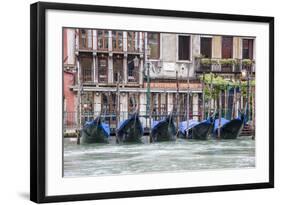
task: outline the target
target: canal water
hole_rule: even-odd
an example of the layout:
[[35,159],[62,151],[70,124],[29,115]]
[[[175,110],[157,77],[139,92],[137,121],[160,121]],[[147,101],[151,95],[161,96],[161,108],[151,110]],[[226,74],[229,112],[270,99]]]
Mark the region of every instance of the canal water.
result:
[[248,137],[242,137],[235,140],[211,140],[205,141],[185,140],[179,139],[174,142],[166,142],[147,144],[123,145],[110,144],[102,145],[93,144],[89,145],[79,145],[69,139],[64,139],[64,177],[71,177],[94,176],[117,175],[137,174],[146,173],[175,172],[196,170],[219,169],[228,169],[251,168],[255,167],[255,141]]

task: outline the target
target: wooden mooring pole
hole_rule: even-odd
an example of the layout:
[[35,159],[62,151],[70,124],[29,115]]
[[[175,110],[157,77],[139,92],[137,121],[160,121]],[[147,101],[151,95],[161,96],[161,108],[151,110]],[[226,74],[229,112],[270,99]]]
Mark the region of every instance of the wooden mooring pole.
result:
[[77,60],[76,63],[77,61],[76,67],[77,65],[77,74],[78,86],[77,97],[78,101],[77,106],[77,128],[76,132],[77,138],[77,144],[80,144],[81,126],[81,116],[82,118],[81,113],[82,109],[80,108],[82,107],[81,104],[82,103],[81,96],[81,89],[82,91],[81,81],[80,64],[77,56]]
[[116,89],[117,95],[116,110],[116,123],[115,132],[115,136],[118,137],[118,131],[117,133],[118,129],[117,131],[119,125],[120,117],[120,86],[119,88],[120,84],[120,72],[118,72],[117,77],[117,82]]
[[221,139],[221,119],[222,115],[221,110],[222,106],[222,102],[221,89],[219,91],[219,116],[218,131],[218,139]]
[[202,110],[202,114],[200,115],[202,115],[201,120],[204,120],[205,118],[205,91],[204,93],[205,85],[205,73],[203,73],[203,79],[201,83],[202,87],[202,108],[203,106]]
[[[210,116],[211,108],[211,104],[212,98],[210,98],[208,104],[208,119]],[[213,75],[211,71],[210,75],[211,73],[211,82],[210,89],[212,93],[213,91]]]
[[252,89],[254,89],[252,92],[252,139],[255,139],[255,88],[253,85]]
[[177,119],[176,122],[176,127],[178,131],[179,125],[179,108],[178,110],[179,104],[179,84],[178,75],[178,71],[176,71],[176,110],[175,108],[177,116],[176,119]]
[[[187,130],[189,126],[189,111],[190,113],[189,106],[190,91],[189,78],[189,72],[190,68],[188,65],[187,70],[187,103],[186,101],[187,105],[186,103],[187,107]],[[188,138],[188,130],[186,133],[186,137]]]

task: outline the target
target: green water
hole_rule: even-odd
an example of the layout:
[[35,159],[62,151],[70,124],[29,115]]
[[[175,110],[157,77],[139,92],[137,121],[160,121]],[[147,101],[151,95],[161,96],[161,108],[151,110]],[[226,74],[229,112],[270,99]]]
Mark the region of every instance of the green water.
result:
[[149,144],[123,145],[110,144],[102,145],[78,145],[74,142],[68,139],[64,139],[64,177],[71,177],[92,176],[113,175],[120,175],[133,174],[150,173],[171,172],[196,170],[217,169],[228,169],[251,168],[255,167],[255,141],[248,137],[242,137],[235,140],[211,140],[205,141],[183,140],[179,139],[174,142],[165,142]]

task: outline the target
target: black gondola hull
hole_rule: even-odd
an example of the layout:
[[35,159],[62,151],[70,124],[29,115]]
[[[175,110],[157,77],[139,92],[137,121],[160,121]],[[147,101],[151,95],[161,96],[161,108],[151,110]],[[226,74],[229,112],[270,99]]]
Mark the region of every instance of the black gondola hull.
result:
[[192,135],[192,129],[189,129],[188,131],[188,135],[186,135],[186,131],[182,132],[183,131],[179,131],[177,137],[183,139],[191,139]]
[[176,139],[176,128],[172,119],[171,120],[167,119],[160,122],[152,129],[151,137],[153,142],[171,141],[177,140]]
[[[243,128],[243,121],[239,119],[234,119],[222,126],[221,129],[220,134],[221,134],[220,138],[223,139],[237,139],[237,138],[240,134]],[[216,130],[216,137],[218,137],[218,130]]]
[[97,124],[84,128],[83,129],[81,135],[80,143],[83,144],[101,143],[109,143],[108,137],[104,130],[103,129],[101,125],[102,124]]
[[191,134],[191,138],[193,139],[200,140],[207,140],[209,137],[211,131],[213,127],[213,123],[205,122],[204,123],[200,123],[192,128]]
[[125,125],[119,128],[117,132],[117,142],[120,143],[142,143],[143,129],[141,122],[138,116],[136,115],[134,115],[130,118],[129,118]]

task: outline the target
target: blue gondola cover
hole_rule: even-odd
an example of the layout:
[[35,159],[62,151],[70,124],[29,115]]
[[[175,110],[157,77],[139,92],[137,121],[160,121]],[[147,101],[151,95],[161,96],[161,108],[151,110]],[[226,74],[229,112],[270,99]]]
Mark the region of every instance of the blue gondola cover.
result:
[[101,127],[107,138],[108,137],[110,136],[110,130],[109,125],[105,123],[100,123],[102,124],[98,125],[98,119],[94,119],[96,120],[87,121],[85,122],[84,127],[85,129],[89,127],[97,125]]
[[189,125],[187,129],[187,121],[183,121],[179,123],[179,131],[184,134],[186,130],[188,130],[192,128],[198,124],[199,122],[196,120],[192,120],[194,119],[190,120],[189,121]]
[[[214,131],[215,133],[218,128],[219,123],[219,119],[216,119],[214,125]],[[224,119],[226,118],[221,118],[221,127],[230,121],[231,120]]]

